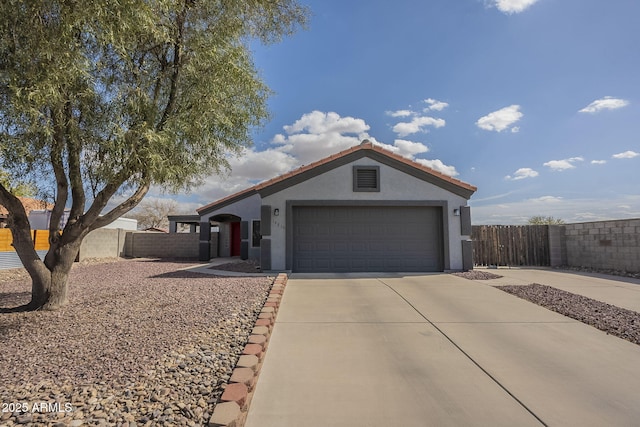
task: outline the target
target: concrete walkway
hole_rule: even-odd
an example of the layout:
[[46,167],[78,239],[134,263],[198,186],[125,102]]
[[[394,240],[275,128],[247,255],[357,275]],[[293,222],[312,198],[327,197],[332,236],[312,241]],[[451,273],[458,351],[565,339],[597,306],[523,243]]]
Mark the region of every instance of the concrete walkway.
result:
[[222,257],[210,260],[210,262],[201,264],[196,266],[186,267],[181,270],[186,271],[219,276],[234,277],[260,277],[275,276],[272,274],[259,272],[253,273],[249,273],[240,271],[218,270],[214,267],[225,264],[241,263],[244,261],[237,257]]
[[486,284],[443,274],[406,276],[394,275],[377,276],[337,275],[320,277],[294,275],[288,283],[248,415],[246,427],[353,426],[524,426],[537,425],[570,426],[637,425],[640,414],[640,347],[515,297]]

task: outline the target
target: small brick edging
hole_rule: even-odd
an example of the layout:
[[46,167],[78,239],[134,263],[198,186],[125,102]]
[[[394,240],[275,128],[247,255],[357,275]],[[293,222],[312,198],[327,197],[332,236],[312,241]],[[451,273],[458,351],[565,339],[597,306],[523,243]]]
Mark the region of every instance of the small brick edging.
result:
[[234,369],[226,387],[215,408],[208,424],[209,427],[242,427],[245,422],[250,401],[253,395],[254,390],[275,321],[281,298],[289,277],[284,273],[279,273],[274,280],[269,295],[260,313],[246,345]]

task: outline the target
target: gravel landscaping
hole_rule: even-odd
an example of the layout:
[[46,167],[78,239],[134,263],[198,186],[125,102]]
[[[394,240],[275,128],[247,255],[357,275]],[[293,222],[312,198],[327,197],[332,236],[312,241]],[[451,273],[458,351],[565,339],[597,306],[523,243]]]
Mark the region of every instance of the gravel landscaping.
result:
[[625,309],[549,286],[537,284],[532,284],[524,286],[512,285],[495,287],[499,289],[579,321],[595,327],[602,331],[640,345],[640,313]]
[[503,276],[496,274],[480,270],[468,270],[470,271],[452,273],[453,275],[471,280],[488,280],[495,279],[503,277]]
[[[115,425],[127,427],[145,425],[206,425],[242,350],[270,288],[272,279],[265,277],[219,277],[180,270],[196,264],[150,260],[119,260],[74,266],[69,285],[69,305],[56,312],[0,313],[0,426],[23,425]],[[0,271],[0,309],[29,302],[30,282],[23,270]]]

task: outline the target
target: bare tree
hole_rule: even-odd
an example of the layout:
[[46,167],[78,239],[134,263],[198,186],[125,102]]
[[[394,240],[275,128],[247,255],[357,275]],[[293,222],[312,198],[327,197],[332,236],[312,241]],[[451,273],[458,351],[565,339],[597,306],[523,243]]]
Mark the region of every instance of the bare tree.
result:
[[530,218],[529,218],[527,222],[530,225],[556,225],[565,224],[564,220],[550,216],[547,217],[543,216],[534,216]]
[[168,216],[171,215],[182,213],[179,209],[178,203],[172,199],[164,199],[155,198],[151,199],[147,199],[140,203],[137,208],[132,211],[128,215],[128,217],[138,220],[138,229],[144,230],[150,228],[168,229],[169,225]]

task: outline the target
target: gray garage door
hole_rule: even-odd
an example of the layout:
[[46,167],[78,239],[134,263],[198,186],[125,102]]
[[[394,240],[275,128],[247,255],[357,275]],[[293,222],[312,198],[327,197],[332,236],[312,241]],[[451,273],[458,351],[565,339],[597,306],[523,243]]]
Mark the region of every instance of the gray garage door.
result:
[[406,272],[443,271],[443,252],[442,213],[439,207],[384,206],[380,207],[348,206],[293,206],[293,272]]

